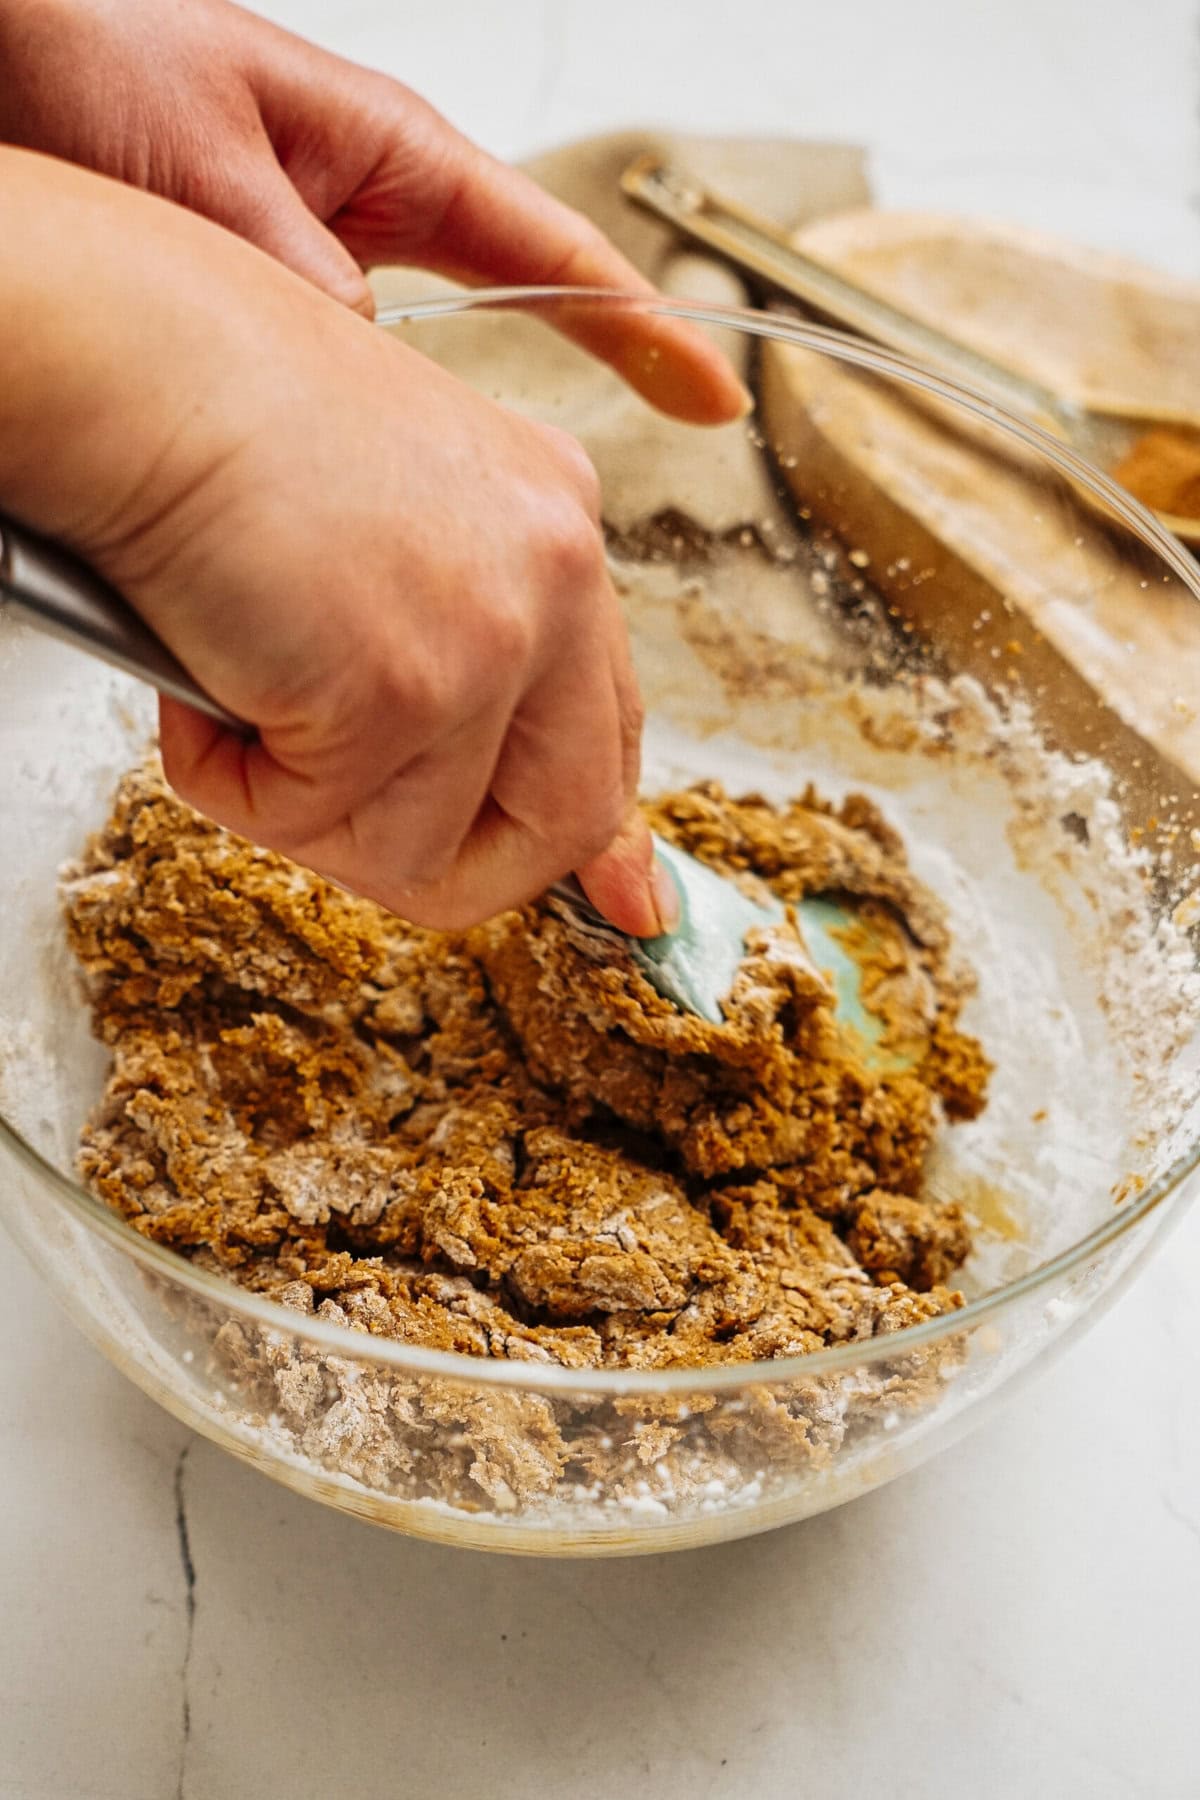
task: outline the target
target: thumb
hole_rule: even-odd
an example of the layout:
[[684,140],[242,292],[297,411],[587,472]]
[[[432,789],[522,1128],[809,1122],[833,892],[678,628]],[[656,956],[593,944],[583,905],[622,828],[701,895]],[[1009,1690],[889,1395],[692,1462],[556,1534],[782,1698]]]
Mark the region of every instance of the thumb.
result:
[[241,214],[225,221],[239,234],[345,306],[369,318],[374,316],[374,297],[361,267],[337,237],[309,210],[284,171],[275,164],[275,175],[266,182],[256,181],[253,202],[235,210]]
[[672,877],[655,855],[653,838],[642,814],[634,807],[614,842],[599,856],[577,871],[581,885],[594,906],[619,929],[637,937],[653,937],[674,929],[679,923],[679,899]]

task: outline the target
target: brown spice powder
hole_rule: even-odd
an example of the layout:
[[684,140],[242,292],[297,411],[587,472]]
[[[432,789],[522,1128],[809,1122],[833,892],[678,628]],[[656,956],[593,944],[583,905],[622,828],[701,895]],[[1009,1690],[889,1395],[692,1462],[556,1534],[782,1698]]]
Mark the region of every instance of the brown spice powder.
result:
[[1200,517],[1200,435],[1163,426],[1151,429],[1138,438],[1112,472],[1114,478],[1146,505],[1158,511],[1182,517]]

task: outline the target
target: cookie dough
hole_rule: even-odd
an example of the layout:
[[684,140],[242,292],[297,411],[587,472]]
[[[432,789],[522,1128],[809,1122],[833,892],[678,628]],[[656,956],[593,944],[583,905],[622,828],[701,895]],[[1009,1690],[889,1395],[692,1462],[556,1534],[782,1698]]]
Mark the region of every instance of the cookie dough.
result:
[[683,1016],[651,989],[619,947],[600,945],[549,900],[458,935],[420,930],[201,819],[169,791],[154,763],[123,779],[107,823],[63,881],[68,937],[86,977],[96,1031],[113,1058],[106,1091],[83,1134],[79,1168],[90,1187],[139,1231],[249,1288],[391,1338],[442,1349],[587,1367],[695,1366],[800,1353],[912,1324],[960,1304],[950,1283],[971,1245],[961,1208],[922,1190],[923,1163],[935,1132],[983,1107],[989,1065],[957,1021],[970,979],[956,964],[939,904],[909,871],[901,842],[869,802],[853,796],[835,809],[810,791],[782,807],[705,785],[648,806],[656,830],[734,878],[764,880],[785,903],[816,892],[839,895],[862,923],[863,994],[903,1053],[884,1069],[867,1066],[838,1025],[828,983],[780,943],[753,943],[719,1026]]

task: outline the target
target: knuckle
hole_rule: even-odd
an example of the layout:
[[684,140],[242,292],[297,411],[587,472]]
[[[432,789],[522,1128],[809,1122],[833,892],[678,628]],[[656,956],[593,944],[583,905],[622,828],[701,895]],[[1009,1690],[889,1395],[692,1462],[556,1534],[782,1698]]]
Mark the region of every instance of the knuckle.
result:
[[535,624],[526,595],[522,594],[507,602],[494,596],[476,622],[474,634],[476,652],[480,658],[482,684],[494,681],[499,674],[508,678],[524,670],[532,657],[536,635]]
[[373,725],[386,737],[414,749],[440,734],[452,719],[454,711],[454,685],[451,672],[439,657],[428,654],[382,658],[373,672],[370,708],[357,722],[360,729]]
[[603,232],[587,215],[569,207],[562,214],[567,237],[561,252],[545,272],[543,279],[550,285],[571,285],[593,279],[596,263],[608,263],[614,254],[612,245]]
[[[399,893],[419,893],[446,880],[454,869],[458,859],[459,846],[454,842],[396,845],[393,840],[390,845],[392,866],[390,873]],[[387,857],[388,841],[381,832],[375,848],[376,854]]]
[[590,457],[581,442],[570,433],[556,426],[544,424],[541,428],[552,456],[567,478],[589,518],[598,522],[601,510],[602,496],[600,478]]
[[590,836],[587,846],[580,851],[579,861],[590,860],[607,850],[618,836],[624,824],[626,812],[626,803],[623,793],[618,792],[597,816],[596,829]]
[[631,682],[619,694],[619,711],[620,731],[623,744],[628,747],[640,744],[646,720],[646,707],[639,689]]
[[605,848],[620,831],[624,825],[628,809],[628,801],[619,772],[611,783],[598,815],[598,830],[602,830]]
[[572,859],[579,861],[587,860],[605,850],[621,830],[628,808],[620,772],[606,769],[599,778],[582,783],[575,796],[575,804],[566,816],[572,825]]
[[495,903],[490,899],[476,898],[452,899],[439,903],[429,916],[438,929],[453,932],[465,931],[482,923],[496,912]]
[[618,808],[610,817],[606,815],[603,823],[598,822],[595,829],[579,835],[572,846],[570,856],[570,867],[579,868],[591,862],[608,850],[618,835],[623,821],[623,811]]
[[497,906],[491,894],[486,897],[461,890],[450,872],[443,881],[413,886],[404,884],[385,886],[378,897],[388,908],[413,924],[443,932],[460,932],[479,924],[496,912]]
[[603,546],[594,522],[581,507],[572,502],[565,504],[544,504],[542,511],[541,526],[538,536],[538,559],[544,575],[555,592],[581,598],[592,591],[604,572]]

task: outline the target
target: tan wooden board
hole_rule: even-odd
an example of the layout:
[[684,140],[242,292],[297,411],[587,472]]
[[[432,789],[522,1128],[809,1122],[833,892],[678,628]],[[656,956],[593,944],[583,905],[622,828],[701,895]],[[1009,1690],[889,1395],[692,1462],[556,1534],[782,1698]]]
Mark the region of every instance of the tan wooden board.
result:
[[[865,574],[959,668],[975,672],[992,687],[1010,677],[1041,696],[1055,736],[1067,749],[1105,754],[1130,775],[1147,813],[1167,810],[1170,794],[1200,791],[1200,602],[1153,558],[1135,559],[1126,529],[1080,507],[1077,488],[1037,473],[1031,460],[1010,455],[991,426],[963,431],[948,413],[809,351],[768,343],[761,371],[763,422],[798,500],[871,560]],[[1082,400],[1143,407],[1174,393],[1182,416],[1200,415],[1200,288],[1023,232],[922,216],[858,212],[814,224],[796,236],[801,247],[988,354]],[[1100,694],[1124,724],[1115,735],[1095,703]]]

